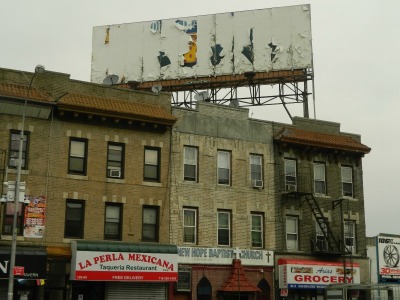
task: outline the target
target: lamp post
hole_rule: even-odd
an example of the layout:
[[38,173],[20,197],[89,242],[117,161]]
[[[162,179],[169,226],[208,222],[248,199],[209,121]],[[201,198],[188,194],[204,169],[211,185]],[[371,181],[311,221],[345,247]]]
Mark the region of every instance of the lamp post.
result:
[[[17,165],[17,175],[15,187],[14,202],[14,209],[12,231],[12,237],[11,252],[9,273],[8,292],[8,300],[13,300],[14,282],[14,271],[16,254],[17,238],[17,222],[19,199],[20,195],[21,179],[22,155],[23,150],[24,130],[25,117],[27,104],[27,97],[25,97],[22,118],[22,125],[19,144],[18,160]],[[35,69],[35,73],[33,74],[28,87],[28,94],[31,89],[33,81],[36,75],[44,72],[45,70],[44,66],[38,65]]]

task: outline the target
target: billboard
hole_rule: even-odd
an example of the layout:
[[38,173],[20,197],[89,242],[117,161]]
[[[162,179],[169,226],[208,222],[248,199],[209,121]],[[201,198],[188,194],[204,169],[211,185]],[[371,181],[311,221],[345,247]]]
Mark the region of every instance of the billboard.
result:
[[118,75],[120,83],[132,81],[141,82],[243,74],[247,72],[263,72],[302,69],[306,69],[312,67],[312,47],[310,5],[305,5],[292,6],[198,16],[142,22],[99,26],[93,28],[92,44],[92,59],[91,82],[100,83],[109,75]]
[[384,282],[388,281],[391,282],[400,282],[400,263],[399,265],[400,255],[399,253],[400,249],[400,236],[384,235],[378,235],[377,238],[377,261],[378,267],[379,281]]

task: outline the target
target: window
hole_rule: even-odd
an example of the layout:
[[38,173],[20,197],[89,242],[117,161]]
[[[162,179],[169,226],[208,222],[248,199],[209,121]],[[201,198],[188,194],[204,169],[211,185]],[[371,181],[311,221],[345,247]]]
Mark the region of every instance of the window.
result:
[[122,222],[122,204],[116,203],[106,203],[105,208],[105,218],[104,235],[104,239],[117,240],[121,240],[122,236],[122,232],[121,228]]
[[147,181],[154,181],[159,182],[160,180],[160,150],[157,148],[145,148],[145,152],[144,154],[145,156],[144,161],[145,159],[144,166],[144,180]]
[[230,152],[226,151],[218,151],[218,184],[229,185],[230,185],[230,176],[231,176],[230,172],[231,160],[230,156]]
[[71,174],[86,175],[87,161],[87,140],[85,139],[80,139],[70,138],[69,160],[68,173]]
[[263,180],[262,171],[262,156],[260,155],[256,155],[252,154],[251,153],[250,158],[251,179],[253,186],[257,185],[258,186],[262,186],[262,178]]
[[294,216],[286,216],[286,241],[287,249],[290,250],[298,250],[298,217]]
[[84,218],[84,202],[79,200],[67,200],[66,207],[65,228],[65,232],[64,234],[65,238],[83,238]]
[[263,247],[263,215],[261,214],[252,213],[251,216],[251,243],[252,247]]
[[185,146],[184,149],[184,180],[187,181],[193,181],[197,182],[197,177],[198,153],[198,149],[194,147]]
[[346,220],[344,224],[344,236],[346,252],[354,254],[356,253],[356,244],[355,227],[355,223],[354,221]]
[[197,211],[196,209],[188,208],[184,208],[183,211],[183,229],[184,237],[183,239],[184,243],[191,243],[196,244],[197,240]]
[[326,237],[327,235],[327,223],[326,225],[327,220],[325,218],[325,221],[320,224],[317,221],[316,224],[316,250],[319,251],[324,251],[328,250],[328,245]]
[[[12,235],[13,233],[14,208],[14,202],[7,202],[6,205],[5,214],[4,225],[3,234],[8,235]],[[21,235],[23,234],[24,212],[24,208],[23,203],[19,203],[18,207],[17,218],[17,235]]]
[[218,214],[218,245],[229,246],[230,244],[230,232],[231,228],[230,221],[230,212],[226,211],[219,211]]
[[296,176],[297,178],[296,167],[296,160],[292,159],[285,159],[284,163],[285,173],[285,190],[288,191],[297,191],[297,183]]
[[158,221],[159,217],[158,218],[159,212],[159,207],[153,206],[145,206],[143,207],[142,226],[142,241],[153,242],[158,242],[159,237],[158,236],[158,229],[159,225]]
[[344,196],[353,197],[353,185],[352,172],[352,168],[350,167],[343,167],[342,165],[341,169],[342,185],[342,195]]
[[[10,135],[9,156],[8,167],[13,168],[17,168],[18,164],[19,152],[21,136],[21,131],[11,130]],[[23,135],[22,156],[21,169],[27,169],[28,155],[28,151],[29,133],[24,131]]]
[[324,195],[326,194],[326,190],[325,171],[325,164],[321,163],[314,163],[314,193],[316,194],[320,194]]
[[107,165],[107,177],[110,178],[123,178],[124,156],[124,150],[125,146],[124,144],[108,143]]

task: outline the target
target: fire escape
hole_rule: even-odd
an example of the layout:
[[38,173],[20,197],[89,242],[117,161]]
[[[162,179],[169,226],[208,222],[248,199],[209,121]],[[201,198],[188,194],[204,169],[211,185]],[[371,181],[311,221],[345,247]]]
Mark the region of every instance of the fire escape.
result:
[[[311,251],[317,254],[337,255],[337,256],[349,254],[351,252],[345,245],[343,238],[340,238],[339,234],[333,231],[329,221],[324,215],[323,210],[315,197],[312,182],[309,174],[285,174],[283,179],[282,196],[283,203],[288,203],[288,201],[295,201],[293,203],[297,203],[298,207],[308,209],[314,218],[319,229],[320,240],[317,240],[311,237]],[[341,203],[341,199],[332,201],[332,211]],[[340,215],[343,216],[342,206],[340,204]],[[343,236],[343,224],[339,233]],[[342,216],[340,222],[343,223]]]

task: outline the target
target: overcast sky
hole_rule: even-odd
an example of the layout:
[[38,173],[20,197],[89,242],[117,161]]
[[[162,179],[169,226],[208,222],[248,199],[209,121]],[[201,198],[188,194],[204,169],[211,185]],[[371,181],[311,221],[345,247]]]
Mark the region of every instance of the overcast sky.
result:
[[[400,0],[339,0],[335,1],[313,0],[306,1],[290,0],[239,0],[217,1],[213,0],[183,1],[84,0],[15,0],[3,2],[0,12],[0,54],[0,67],[33,72],[36,65],[43,64],[47,70],[70,74],[72,79],[90,81],[92,28],[96,26],[202,15],[303,4],[311,4],[316,114],[317,119],[341,123],[341,131],[361,134],[363,143],[373,149],[363,160],[367,236],[374,236],[380,233],[400,234],[400,192],[396,178],[400,168],[399,150],[400,142],[400,125],[397,120],[400,109],[399,85],[400,75]],[[291,123],[283,107],[252,108],[253,118]],[[301,106],[291,109],[292,115],[302,116]]]

